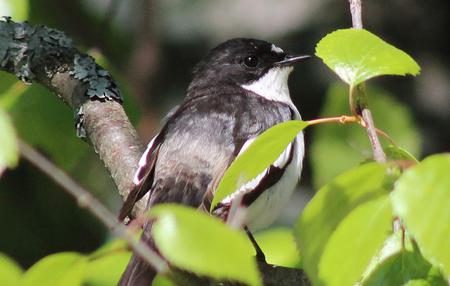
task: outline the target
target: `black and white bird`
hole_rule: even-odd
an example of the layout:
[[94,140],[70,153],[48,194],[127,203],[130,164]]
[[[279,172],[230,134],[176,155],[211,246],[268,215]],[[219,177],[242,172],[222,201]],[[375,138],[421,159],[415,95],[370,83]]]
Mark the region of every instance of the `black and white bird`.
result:
[[[122,219],[129,215],[135,203],[149,193],[147,208],[159,203],[178,203],[208,210],[216,188],[222,176],[230,165],[249,145],[257,136],[269,128],[279,123],[301,118],[290,97],[288,86],[288,79],[294,64],[309,56],[295,56],[287,54],[280,48],[266,41],[239,38],[226,41],[210,51],[206,56],[194,69],[192,81],[187,90],[187,95],[182,104],[169,113],[165,125],[149,144],[141,159],[133,181],[134,185],[121,210],[119,218]],[[248,208],[245,224],[252,231],[266,227],[274,221],[289,199],[300,177],[304,152],[303,134],[301,132],[273,164],[257,177],[220,202],[213,213],[225,220],[234,198],[240,193],[242,199],[241,204]],[[156,273],[135,254],[128,265],[119,283],[122,286],[149,286]],[[151,226],[149,222],[144,225],[142,240],[152,247]]]

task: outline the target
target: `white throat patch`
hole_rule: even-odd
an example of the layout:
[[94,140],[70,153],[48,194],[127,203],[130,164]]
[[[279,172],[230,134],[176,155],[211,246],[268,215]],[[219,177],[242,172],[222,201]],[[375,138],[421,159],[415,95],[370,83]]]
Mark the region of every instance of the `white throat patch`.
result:
[[253,92],[269,100],[281,102],[293,105],[290,96],[288,86],[288,79],[289,75],[293,69],[293,67],[274,67],[267,72],[264,76],[259,79],[248,84],[241,85],[241,87],[245,89]]

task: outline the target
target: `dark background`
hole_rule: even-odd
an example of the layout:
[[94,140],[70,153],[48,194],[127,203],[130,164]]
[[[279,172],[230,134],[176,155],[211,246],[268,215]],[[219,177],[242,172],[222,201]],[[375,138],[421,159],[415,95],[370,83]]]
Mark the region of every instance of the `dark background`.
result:
[[[234,37],[252,37],[272,41],[285,50],[299,53],[314,54],[315,43],[334,29],[351,27],[351,19],[347,1],[327,0],[305,1],[263,1],[247,0],[239,1],[123,0],[74,0],[70,1],[48,0],[29,0],[28,21],[34,24],[42,24],[61,30],[74,39],[78,47],[96,56],[113,74],[126,94],[128,113],[144,141],[148,141],[160,126],[159,121],[171,107],[181,101],[190,79],[190,70],[208,50],[224,40]],[[421,74],[417,77],[385,77],[371,80],[369,84],[387,90],[410,111],[421,139],[416,144],[420,150],[417,154],[420,159],[432,153],[448,151],[450,140],[450,78],[448,30],[450,26],[449,0],[380,0],[364,1],[363,18],[365,28],[411,55],[421,66]],[[6,172],[0,181],[0,251],[9,255],[27,267],[45,255],[61,251],[90,252],[110,238],[108,232],[89,213],[79,208],[69,196],[26,162],[22,161],[18,168]],[[22,95],[10,112],[20,135],[51,158],[116,212],[120,207],[120,198],[102,164],[88,145],[75,137],[71,110],[41,87],[33,86]],[[290,80],[291,94],[304,119],[318,118],[328,87],[338,78],[316,58],[297,67]],[[306,131],[307,150],[305,168],[299,193],[279,223],[290,224],[313,192],[311,167],[314,163],[308,152],[308,146],[314,142],[314,131]],[[0,91],[4,93],[15,81],[11,76],[0,73]],[[0,14],[7,15],[11,12],[4,5],[0,7]],[[392,110],[376,110],[379,119]],[[341,164],[329,157],[330,164]]]

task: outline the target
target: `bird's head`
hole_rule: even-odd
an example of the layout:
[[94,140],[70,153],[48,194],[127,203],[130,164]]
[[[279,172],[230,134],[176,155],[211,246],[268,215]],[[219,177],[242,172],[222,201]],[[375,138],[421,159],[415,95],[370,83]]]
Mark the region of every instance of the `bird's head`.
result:
[[198,88],[206,88],[223,84],[228,84],[237,85],[266,97],[263,93],[271,92],[268,89],[283,87],[287,87],[288,76],[293,69],[294,64],[304,59],[310,57],[305,55],[291,55],[286,53],[280,48],[271,43],[261,40],[241,38],[236,38],[224,42],[211,50],[199,64],[195,67],[193,79],[188,90],[189,93]]

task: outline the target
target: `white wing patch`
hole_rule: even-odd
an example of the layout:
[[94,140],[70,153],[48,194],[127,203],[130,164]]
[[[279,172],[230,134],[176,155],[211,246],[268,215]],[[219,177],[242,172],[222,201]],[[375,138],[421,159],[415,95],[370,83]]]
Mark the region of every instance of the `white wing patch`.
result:
[[143,168],[144,170],[147,166],[147,157],[149,153],[153,148],[152,149],[155,140],[158,135],[156,135],[149,143],[145,151],[141,157],[139,161],[138,169],[136,171],[133,180],[133,184],[138,185],[141,183],[143,178],[139,178],[139,175],[142,171]]
[[[222,200],[221,203],[225,204],[229,203],[239,194],[243,194],[253,190],[257,187],[263,178],[268,174],[269,168],[267,168],[256,177],[250,181],[241,186],[239,189]],[[292,142],[275,161],[272,165],[276,167],[280,168],[284,168],[289,159],[292,146]],[[253,138],[246,141],[242,147],[237,157],[239,157],[250,145],[256,138]]]
[[283,211],[293,192],[300,178],[302,167],[302,163],[304,152],[303,134],[299,133],[296,138],[296,141],[293,159],[286,168],[282,178],[274,185],[262,193],[248,208],[246,223],[250,230],[257,230],[262,229],[270,225],[279,215]]
[[[299,180],[302,169],[302,163],[304,155],[304,142],[303,133],[301,132],[296,136],[295,145],[291,143],[283,152],[272,165],[279,168],[285,168],[283,175],[278,182],[269,188],[263,191],[255,201],[249,205],[246,220],[246,225],[252,230],[256,230],[264,228],[271,224],[283,210],[286,204],[289,200]],[[224,199],[221,203],[226,204],[230,204],[237,194],[244,194],[252,191],[268,173],[268,169],[266,169],[254,179],[245,184],[238,190]],[[291,107],[293,110],[295,119],[301,120],[301,117],[296,108],[292,103]],[[255,138],[246,141],[238,156],[253,142]],[[293,151],[293,157],[288,166],[285,166],[289,160],[291,151]],[[292,150],[293,146],[296,149]]]
[[289,159],[291,151],[292,145],[292,143],[287,146],[287,148],[283,152],[273,164],[273,166],[280,168],[284,168],[286,165]]

